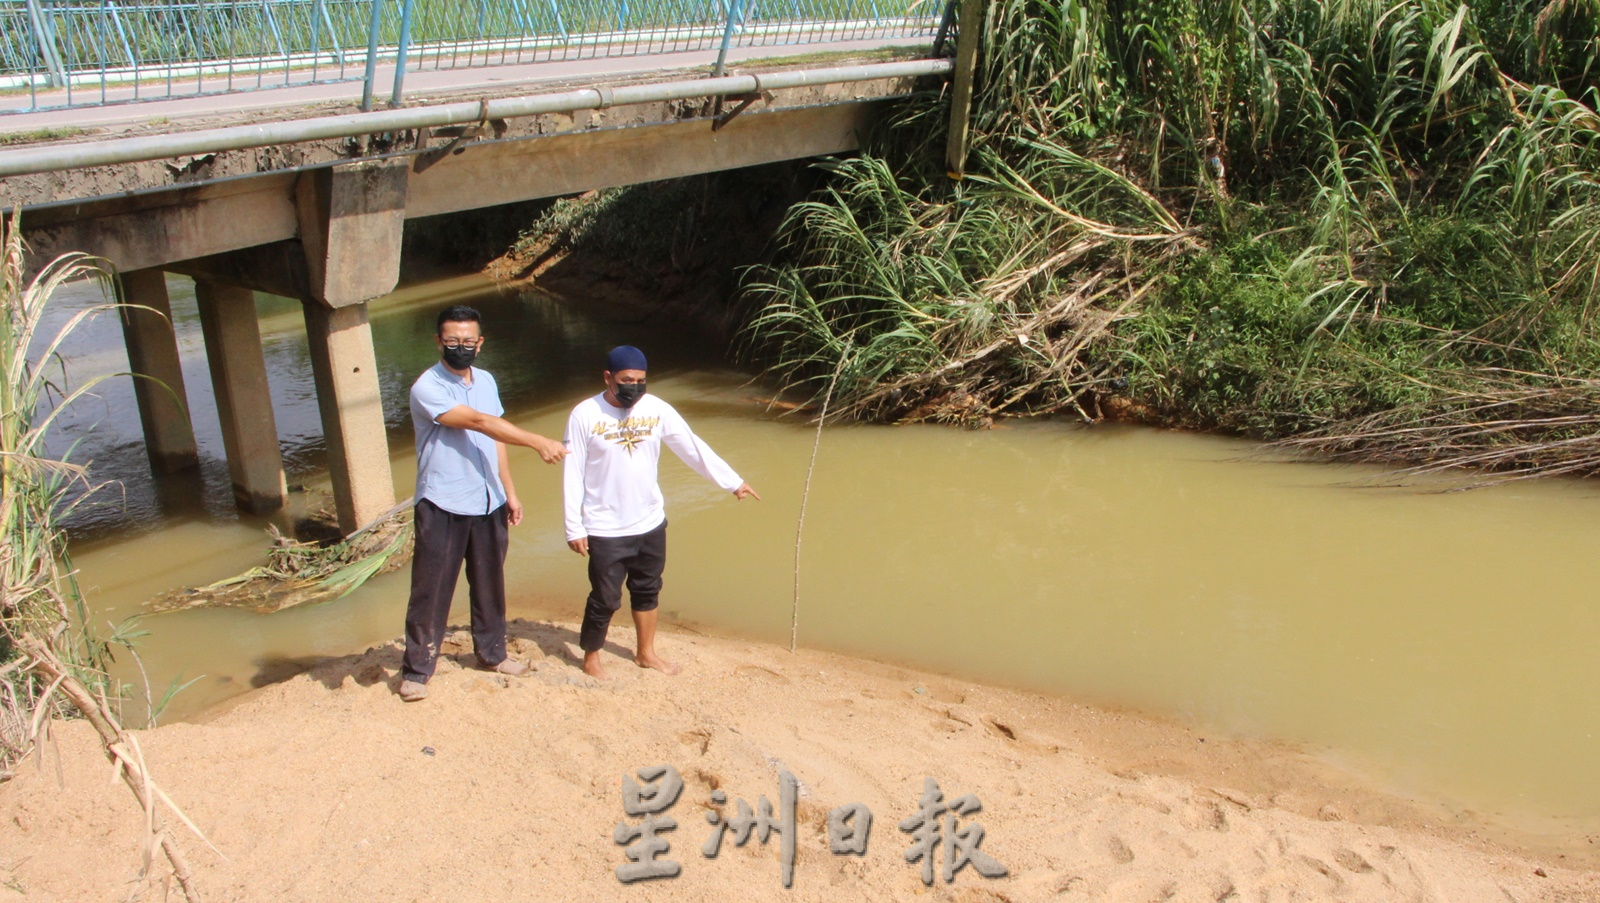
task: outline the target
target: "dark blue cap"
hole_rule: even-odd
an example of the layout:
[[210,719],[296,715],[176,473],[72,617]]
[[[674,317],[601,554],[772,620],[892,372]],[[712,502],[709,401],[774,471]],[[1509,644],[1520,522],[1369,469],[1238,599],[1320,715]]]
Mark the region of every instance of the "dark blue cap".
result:
[[625,370],[632,370],[647,371],[647,363],[644,353],[635,347],[627,345],[614,347],[607,355],[607,370],[613,374]]

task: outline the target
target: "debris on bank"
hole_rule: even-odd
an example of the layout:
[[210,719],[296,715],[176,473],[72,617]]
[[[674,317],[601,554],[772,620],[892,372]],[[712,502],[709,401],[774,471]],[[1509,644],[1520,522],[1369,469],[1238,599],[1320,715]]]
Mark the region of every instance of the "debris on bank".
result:
[[372,577],[398,569],[410,560],[413,550],[413,504],[409,497],[348,537],[331,544],[301,541],[281,534],[274,525],[267,528],[272,543],[266,564],[225,580],[202,587],[182,588],[147,601],[145,608],[156,613],[206,607],[230,607],[269,613],[299,606],[329,602],[347,595]]

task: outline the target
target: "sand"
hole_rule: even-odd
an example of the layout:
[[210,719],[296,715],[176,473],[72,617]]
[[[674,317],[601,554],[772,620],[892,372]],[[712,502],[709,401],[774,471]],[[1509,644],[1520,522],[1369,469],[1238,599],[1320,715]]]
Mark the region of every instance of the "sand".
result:
[[[321,662],[309,671],[239,698],[198,720],[136,733],[156,778],[222,853],[175,826],[207,900],[271,901],[458,900],[660,900],[1600,901],[1600,863],[1583,853],[1536,852],[1472,823],[1442,821],[1438,810],[1379,792],[1284,744],[1211,738],[1159,720],[823,653],[675,632],[663,634],[660,649],[685,667],[678,678],[637,668],[624,659],[632,631],[613,629],[609,681],[597,683],[579,671],[573,624],[517,621],[511,629],[513,655],[539,666],[529,677],[507,678],[472,669],[463,634],[453,634],[427,700],[407,705],[396,698],[398,644]],[[141,884],[142,817],[83,724],[58,724],[49,747],[0,790],[0,903],[13,899],[77,901],[182,899],[161,859]],[[623,885],[615,871],[629,861],[612,832],[643,820],[623,812],[623,778],[660,764],[676,767],[683,780],[663,858],[679,863],[679,876]],[[898,824],[913,815],[929,777],[950,801],[974,794],[983,808],[959,819],[957,828],[983,827],[980,849],[1009,872],[989,879],[968,865],[947,884],[939,850],[931,886],[904,856],[913,839]],[[792,888],[782,886],[779,832],[736,846],[730,831],[714,860],[700,851],[713,830],[705,815],[765,796],[781,818],[780,773],[786,770],[798,785]],[[853,802],[873,815],[865,855],[831,853],[826,826],[830,810]]]

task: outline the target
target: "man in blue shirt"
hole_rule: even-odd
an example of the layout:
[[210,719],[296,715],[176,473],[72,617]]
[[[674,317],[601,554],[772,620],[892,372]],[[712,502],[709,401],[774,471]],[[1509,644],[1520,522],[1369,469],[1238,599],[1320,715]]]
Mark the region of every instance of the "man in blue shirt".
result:
[[465,561],[470,594],[471,627],[476,655],[481,667],[509,675],[526,674],[527,666],[506,657],[504,567],[509,527],[519,524],[523,514],[508,467],[507,443],[533,448],[546,463],[559,463],[566,453],[562,443],[518,428],[505,420],[494,377],[471,364],[485,345],[478,311],[458,304],[443,311],[438,318],[435,338],[442,360],[419,377],[410,390],[410,408],[415,428],[418,463],[411,590],[406,617],[406,643],[399,694],[404,701],[425,699],[445,630],[457,578]]

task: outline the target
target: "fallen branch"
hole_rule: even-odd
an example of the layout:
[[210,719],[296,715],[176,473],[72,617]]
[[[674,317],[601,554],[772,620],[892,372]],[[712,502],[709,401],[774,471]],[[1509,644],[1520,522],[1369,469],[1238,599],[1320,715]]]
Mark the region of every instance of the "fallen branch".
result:
[[[209,846],[210,842],[154,782],[133,738],[122,729],[115,715],[76,678],[72,676],[49,645],[37,637],[25,634],[19,641],[19,647],[28,657],[28,668],[52,682],[99,734],[107,754],[145,812],[147,842],[159,837],[159,844],[172,867],[174,876],[188,901],[198,903],[202,899],[185,856],[176,842],[165,830],[156,807],[158,802],[163,804]],[[140,878],[148,876],[149,864],[148,857]]]

